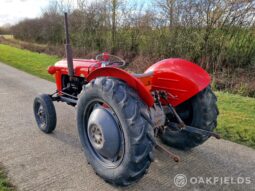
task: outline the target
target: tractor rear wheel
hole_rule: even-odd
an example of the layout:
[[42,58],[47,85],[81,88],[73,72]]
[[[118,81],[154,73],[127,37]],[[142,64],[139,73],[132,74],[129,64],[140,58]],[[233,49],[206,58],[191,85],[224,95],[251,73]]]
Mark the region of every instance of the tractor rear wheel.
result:
[[34,115],[38,126],[40,130],[47,134],[50,133],[55,130],[57,120],[56,115],[56,113],[54,105],[50,96],[46,94],[41,94],[35,97],[33,107],[34,113]]
[[134,90],[125,83],[117,79],[105,77],[100,77],[85,85],[79,97],[77,112],[77,123],[80,139],[88,162],[93,168],[95,172],[107,182],[115,185],[126,186],[138,181],[147,171],[152,161],[153,143],[153,130],[148,112],[148,108],[143,102]]
[[[215,95],[209,86],[187,101],[176,107],[176,111],[185,123],[187,125],[206,130],[211,131],[215,129],[217,125],[217,117],[219,113],[216,105],[217,99]],[[161,136],[162,141],[166,144],[177,148],[183,150],[187,150],[195,147],[201,144],[206,141],[210,137],[183,131],[177,131],[170,128],[166,128],[165,132]],[[167,116],[170,118],[170,122],[171,120],[171,116]]]

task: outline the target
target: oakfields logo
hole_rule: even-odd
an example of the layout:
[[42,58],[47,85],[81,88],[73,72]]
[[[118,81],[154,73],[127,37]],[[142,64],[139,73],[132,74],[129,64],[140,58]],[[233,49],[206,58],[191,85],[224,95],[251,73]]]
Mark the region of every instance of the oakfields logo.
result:
[[174,179],[174,182],[177,187],[184,187],[187,183],[187,179],[185,175],[181,174],[177,174]]
[[174,184],[178,187],[184,187],[188,182],[193,185],[198,184],[217,185],[221,185],[244,184],[251,184],[251,178],[249,177],[199,177],[201,176],[195,177],[190,177],[188,180],[185,174],[177,174],[174,178]]

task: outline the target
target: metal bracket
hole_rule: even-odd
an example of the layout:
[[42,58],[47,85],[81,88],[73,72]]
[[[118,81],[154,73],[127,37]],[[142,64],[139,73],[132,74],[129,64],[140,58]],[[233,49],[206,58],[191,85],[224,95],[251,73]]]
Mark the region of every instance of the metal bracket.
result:
[[[74,96],[64,92],[63,91],[68,88],[65,88],[61,91],[56,90],[54,93],[48,95],[51,97],[52,101],[56,101],[58,102],[60,101],[76,105],[78,101],[78,98]],[[64,95],[66,96],[59,96],[61,95],[57,95],[55,94],[60,93]],[[55,95],[56,95],[57,96],[53,96]]]
[[181,130],[186,131],[192,133],[200,134],[201,135],[212,136],[216,138],[216,139],[220,139],[220,135],[216,133],[209,131],[205,130],[190,126],[186,125],[184,127],[180,128],[179,125],[179,124],[171,122],[169,122],[168,125],[176,129],[179,128],[180,131],[183,131]]
[[180,157],[177,155],[176,155],[170,151],[164,146],[157,141],[156,142],[156,148],[164,152],[172,159],[176,162],[179,162],[180,161]]
[[165,100],[167,104],[168,107],[174,115],[178,122],[179,123],[168,122],[168,125],[176,129],[183,130],[192,133],[194,133],[207,136],[212,136],[216,138],[216,139],[220,139],[220,135],[214,132],[205,130],[198,128],[186,125],[182,119],[180,117],[173,106],[167,102],[167,97],[166,93],[162,92],[160,92],[160,94],[161,98]]

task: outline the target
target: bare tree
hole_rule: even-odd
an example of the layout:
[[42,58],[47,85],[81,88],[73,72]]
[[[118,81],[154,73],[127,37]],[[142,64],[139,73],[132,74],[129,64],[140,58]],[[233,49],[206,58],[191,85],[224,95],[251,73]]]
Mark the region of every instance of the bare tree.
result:
[[108,4],[109,10],[110,15],[111,19],[111,32],[112,48],[112,49],[113,54],[116,50],[116,43],[117,27],[118,21],[120,21],[120,7],[124,5],[124,1],[122,0],[111,0],[109,4],[109,0],[104,0],[105,4]]
[[175,25],[177,21],[179,16],[178,13],[179,6],[181,5],[182,1],[183,0],[156,0],[156,4],[161,10],[161,12],[160,13],[165,17],[167,22],[169,23],[169,27],[171,28]]

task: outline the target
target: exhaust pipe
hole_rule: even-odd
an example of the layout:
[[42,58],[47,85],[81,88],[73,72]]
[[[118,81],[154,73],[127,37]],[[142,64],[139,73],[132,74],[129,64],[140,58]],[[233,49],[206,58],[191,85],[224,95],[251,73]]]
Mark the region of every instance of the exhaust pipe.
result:
[[64,14],[65,18],[64,20],[65,24],[65,28],[66,42],[65,47],[67,60],[68,70],[68,74],[70,78],[70,80],[72,80],[74,76],[73,61],[72,51],[70,43],[70,39],[68,27],[68,22],[67,13],[65,12]]

